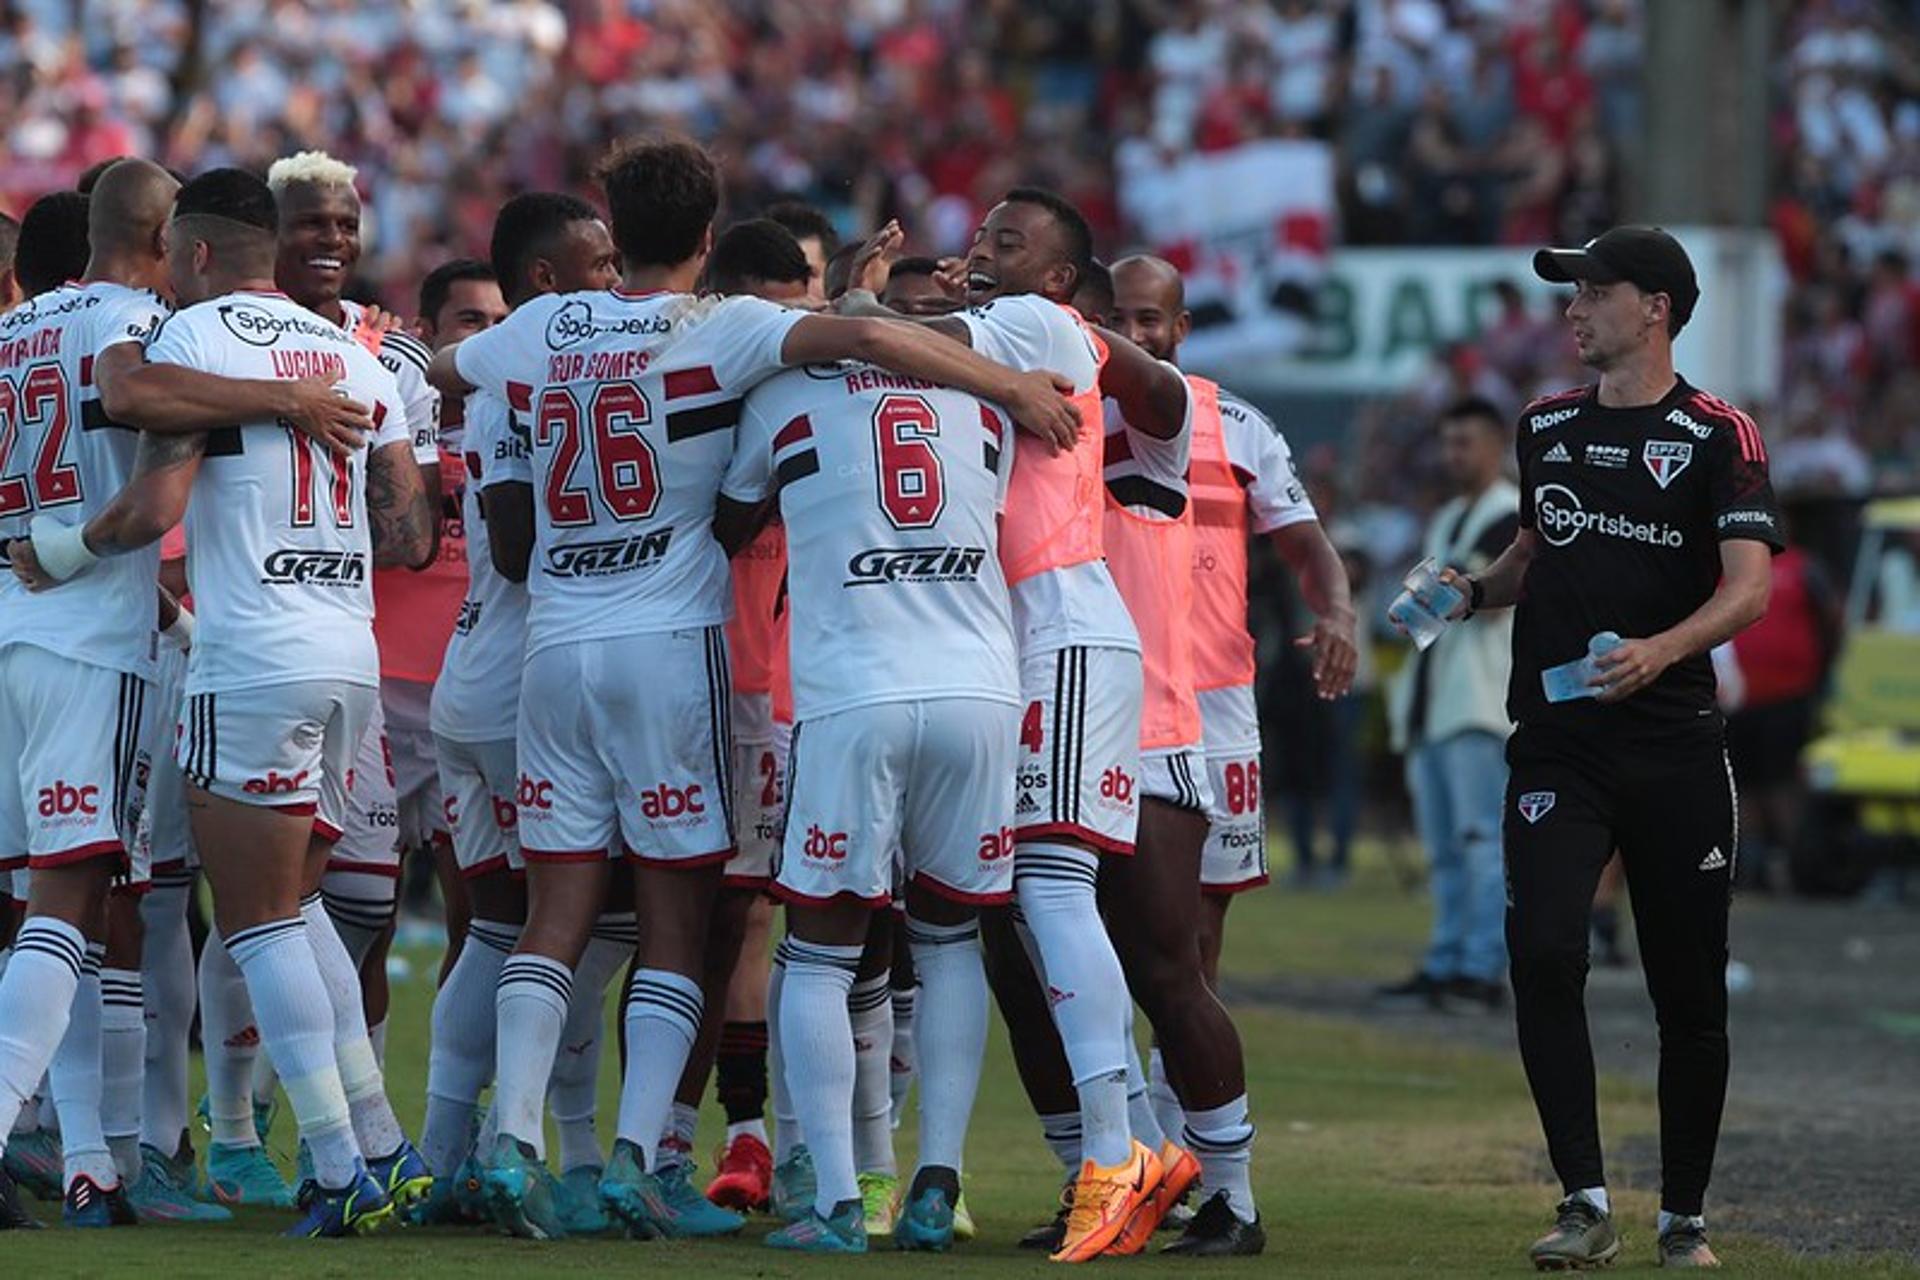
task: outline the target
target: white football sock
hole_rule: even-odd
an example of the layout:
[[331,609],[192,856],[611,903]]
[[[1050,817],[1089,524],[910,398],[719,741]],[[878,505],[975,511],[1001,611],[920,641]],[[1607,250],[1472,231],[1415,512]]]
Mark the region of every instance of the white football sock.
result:
[[775,1121],[773,1153],[776,1165],[786,1162],[795,1147],[804,1146],[804,1138],[784,1072],[780,1025],[780,1015],[789,945],[783,938],[776,946],[769,977],[767,1022],[769,1035],[769,1111]]
[[672,1105],[668,1125],[656,1147],[654,1169],[659,1170],[682,1164],[690,1164],[699,1115],[698,1107],[676,1101]]
[[1687,1215],[1675,1214],[1664,1209],[1660,1209],[1657,1216],[1657,1235],[1663,1236],[1671,1229],[1684,1223],[1702,1229],[1706,1226],[1704,1215],[1699,1214]]
[[479,1095],[493,1076],[496,1032],[495,997],[503,967],[520,934],[520,925],[474,918],[470,926],[467,942],[435,997],[431,1018],[432,1037],[427,1078],[427,1107],[420,1145],[423,1157],[436,1175],[450,1178],[469,1153],[472,1117]]
[[42,1078],[67,1033],[86,952],[86,942],[80,931],[63,921],[46,915],[28,918],[16,936],[7,970],[0,978],[0,1134],[11,1134],[25,1104],[33,1098]]
[[965,1138],[978,1087],[988,1027],[988,987],[978,940],[978,922],[955,925],[931,924],[909,917],[905,930],[928,1016],[918,1035],[924,1051],[920,1083],[919,1167],[962,1168]]
[[859,1196],[853,1151],[851,1118],[856,1070],[848,998],[863,947],[807,943],[790,936],[784,944],[788,954],[780,1014],[789,1088],[804,1127],[817,1178],[816,1211],[830,1217],[836,1205]]
[[385,1018],[368,1028],[368,1037],[376,1063],[384,1073],[384,1063],[388,1024]]
[[357,965],[348,952],[318,894],[302,901],[302,916],[307,925],[307,938],[332,1006],[334,1018],[334,1046],[340,1081],[350,1107],[353,1127],[362,1153],[370,1161],[392,1156],[406,1140],[384,1091],[384,1081],[368,1035]]
[[896,1172],[891,1130],[891,1088],[892,1008],[888,973],[883,972],[873,978],[857,979],[849,993],[848,1002],[856,1068],[852,1115],[854,1156],[857,1172],[892,1175]]
[[117,1168],[129,1186],[140,1174],[139,1148],[146,1031],[141,976],[139,970],[103,969],[101,975],[102,1009],[101,1034],[102,1128]]
[[604,1167],[605,1160],[597,1132],[599,1068],[605,1043],[607,992],[634,957],[637,944],[637,926],[631,913],[605,913],[597,920],[574,973],[573,992],[548,1088],[547,1104],[558,1138],[558,1165],[563,1173],[579,1167]]
[[1175,1142],[1179,1142],[1185,1126],[1184,1112],[1166,1074],[1163,1055],[1157,1045],[1150,1049],[1148,1057],[1148,1099],[1162,1134]]
[[52,1096],[62,1118],[62,1146],[67,1188],[71,1188],[78,1177],[87,1176],[104,1190],[117,1185],[117,1173],[102,1127],[102,1060],[101,1055],[102,1009],[100,974],[104,944],[88,942],[67,1030],[48,1070]]
[[1079,848],[1042,842],[1019,846],[1015,890],[1024,922],[1080,1098],[1083,1126],[1083,1156],[1104,1167],[1122,1163],[1131,1154],[1131,1131],[1127,1115],[1127,1065],[1131,1055],[1125,1033],[1130,1003],[1124,975],[1098,912],[1096,899],[1097,855]]
[[367,872],[328,870],[322,878],[321,895],[326,912],[332,922],[357,974],[374,946],[395,918],[399,877]]
[[1243,1094],[1227,1104],[1208,1111],[1187,1111],[1183,1143],[1198,1159],[1202,1168],[1202,1183],[1209,1193],[1226,1191],[1230,1207],[1242,1221],[1253,1222],[1258,1218],[1250,1183],[1251,1149],[1256,1130],[1249,1118],[1247,1097]]
[[890,1056],[890,1096],[892,1112],[891,1124],[897,1129],[902,1121],[906,1099],[911,1090],[917,1067],[915,1025],[918,987],[902,988],[896,987],[891,990],[893,1013],[893,1041]]
[[152,889],[140,900],[143,932],[142,974],[146,1032],[141,1108],[142,1142],[170,1155],[175,1151],[189,1120],[189,1038],[196,1002],[195,966],[186,909],[192,882],[190,873],[155,878]]
[[503,966],[496,998],[495,1104],[498,1131],[530,1146],[542,1160],[545,1155],[543,1102],[567,1012],[572,986],[572,972],[560,961],[528,952],[510,956]]
[[260,1040],[247,983],[217,930],[208,936],[200,956],[199,987],[203,1046],[208,1088],[209,1118],[213,1143],[230,1147],[256,1147],[260,1145],[252,1119],[254,1065],[260,1049]]
[[1575,1193],[1599,1209],[1602,1214],[1610,1214],[1610,1203],[1607,1189],[1603,1186],[1582,1189]]
[[239,931],[226,939],[228,953],[245,976],[262,1043],[273,1059],[313,1161],[315,1177],[323,1188],[345,1187],[354,1176],[361,1152],[355,1139],[351,1113],[336,1061],[334,1040],[335,1018],[326,983],[317,968],[306,922],[297,916]]
[[665,1128],[674,1093],[702,1019],[703,997],[698,979],[658,968],[635,971],[625,1001],[625,1022],[628,1057],[618,1117],[618,1136],[636,1145],[652,1172],[658,1138]]
[[1068,1179],[1076,1178],[1082,1165],[1082,1129],[1080,1112],[1044,1114],[1039,1117],[1044,1141],[1061,1165]]

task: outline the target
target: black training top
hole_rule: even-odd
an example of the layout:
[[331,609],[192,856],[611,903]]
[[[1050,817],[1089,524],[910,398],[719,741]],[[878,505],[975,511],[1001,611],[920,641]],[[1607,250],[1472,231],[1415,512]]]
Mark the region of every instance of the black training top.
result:
[[1583,657],[1592,634],[1609,629],[1628,639],[1650,636],[1682,621],[1710,598],[1722,574],[1718,543],[1731,538],[1762,541],[1777,551],[1784,546],[1760,433],[1747,414],[1681,380],[1657,404],[1627,408],[1602,407],[1592,386],[1543,397],[1522,410],[1516,439],[1521,493],[1520,526],[1536,532],[1539,546],[1523,580],[1515,622],[1508,713],[1516,723],[1630,731],[1694,722],[1715,714],[1715,682],[1709,657],[1700,653],[1676,663],[1649,686],[1620,704],[1604,705],[1590,698],[1550,705],[1544,697],[1541,670]]

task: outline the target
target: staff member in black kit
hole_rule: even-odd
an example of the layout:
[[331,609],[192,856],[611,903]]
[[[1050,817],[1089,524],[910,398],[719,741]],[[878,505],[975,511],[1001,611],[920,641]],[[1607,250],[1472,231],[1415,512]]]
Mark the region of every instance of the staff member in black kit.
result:
[[[1682,245],[1660,229],[1622,226],[1577,249],[1540,250],[1533,263],[1542,279],[1578,285],[1566,313],[1582,361],[1600,373],[1598,384],[1535,400],[1519,419],[1520,529],[1512,545],[1479,577],[1449,576],[1468,597],[1460,612],[1517,606],[1508,712],[1518,727],[1507,748],[1511,774],[1504,823],[1509,905],[1506,925],[1521,1053],[1564,1196],[1554,1229],[1530,1248],[1539,1269],[1598,1266],[1620,1251],[1605,1187],[1584,996],[1589,913],[1597,881],[1616,847],[1623,856],[1645,975],[1659,1021],[1662,1183],[1658,1257],[1664,1266],[1715,1267],[1702,1214],[1726,1092],[1728,1058],[1726,972],[1735,803],[1708,653],[1766,612],[1770,553],[1783,546],[1760,433],[1746,414],[1675,375],[1671,346],[1700,297],[1694,271]],[[1581,660],[1621,637],[1587,669],[1553,670]]]

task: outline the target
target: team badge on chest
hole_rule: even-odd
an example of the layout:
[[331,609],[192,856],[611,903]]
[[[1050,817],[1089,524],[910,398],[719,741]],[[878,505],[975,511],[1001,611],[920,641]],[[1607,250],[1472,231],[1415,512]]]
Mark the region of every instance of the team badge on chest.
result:
[[1643,461],[1662,491],[1667,489],[1671,483],[1690,463],[1694,446],[1691,442],[1661,441],[1646,441],[1643,448]]

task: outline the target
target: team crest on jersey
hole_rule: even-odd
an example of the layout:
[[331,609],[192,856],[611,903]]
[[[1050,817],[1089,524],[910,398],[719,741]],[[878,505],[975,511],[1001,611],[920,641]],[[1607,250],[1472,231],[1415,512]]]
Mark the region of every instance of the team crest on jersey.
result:
[[1666,490],[1671,483],[1691,462],[1694,445],[1690,442],[1662,441],[1655,440],[1646,442],[1643,448],[1643,461],[1661,489]]
[[1554,807],[1557,799],[1557,793],[1549,790],[1525,793],[1519,796],[1517,802],[1518,811],[1529,824],[1535,824]]

